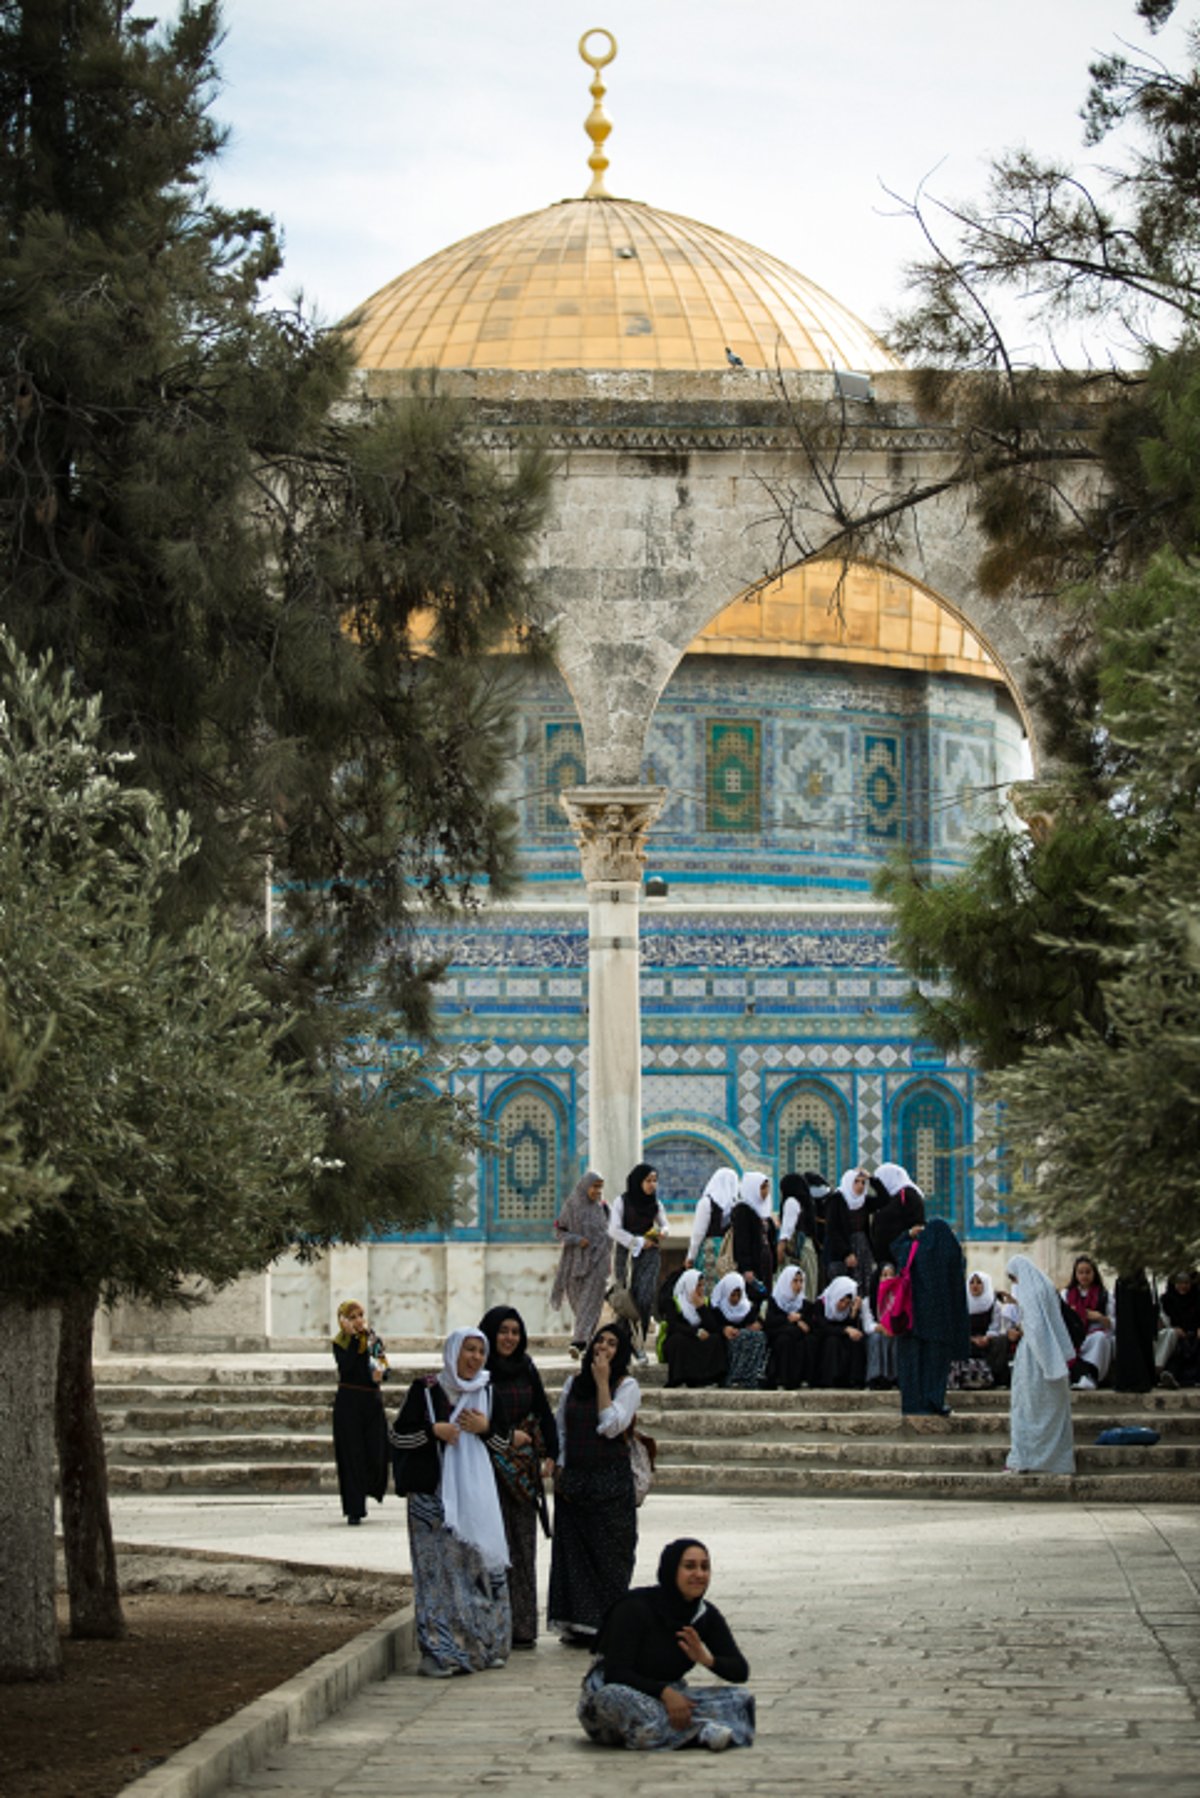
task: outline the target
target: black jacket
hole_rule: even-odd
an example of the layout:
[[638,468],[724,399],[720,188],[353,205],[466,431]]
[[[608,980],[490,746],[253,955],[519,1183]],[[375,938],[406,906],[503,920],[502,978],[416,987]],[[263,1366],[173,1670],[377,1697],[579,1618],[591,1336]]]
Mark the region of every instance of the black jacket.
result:
[[[665,1687],[686,1677],[695,1666],[675,1640],[681,1623],[658,1586],[635,1589],[614,1604],[605,1618],[598,1646],[603,1658],[604,1683],[625,1685],[657,1699]],[[708,1603],[694,1628],[715,1659],[711,1671],[724,1680],[740,1684],[749,1677],[749,1667],[719,1609]]]
[[[398,1494],[437,1492],[440,1481],[439,1440],[432,1434],[432,1422],[448,1422],[452,1405],[434,1375],[426,1375],[413,1381],[389,1434],[395,1487]],[[502,1432],[484,1438],[489,1447],[504,1447],[507,1435]],[[430,1419],[427,1396],[432,1400],[434,1418]]]

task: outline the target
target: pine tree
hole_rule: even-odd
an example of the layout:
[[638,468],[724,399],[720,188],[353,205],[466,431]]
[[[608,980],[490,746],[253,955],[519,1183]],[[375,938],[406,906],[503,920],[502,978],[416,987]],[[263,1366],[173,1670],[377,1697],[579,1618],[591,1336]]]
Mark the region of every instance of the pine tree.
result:
[[[1124,683],[1138,702],[1128,711],[1104,708],[1101,723],[1137,756],[1123,804],[1126,816],[1155,844],[1136,874],[1113,879],[1105,907],[1107,930],[1090,934],[1082,946],[1098,967],[1099,1016],[1076,1016],[1070,1028],[1025,1053],[988,1082],[1003,1107],[1006,1152],[1019,1204],[1031,1219],[1084,1244],[1122,1270],[1149,1267],[1166,1274],[1200,1257],[1200,1205],[1193,1173],[1200,1150],[1200,571],[1163,553],[1145,577],[1166,616],[1129,648],[1150,666]],[[1080,946],[1072,941],[1047,943],[1049,960],[1073,956]]]
[[[1200,543],[1200,32],[1191,32],[1183,71],[1114,54],[1096,61],[1084,114],[1089,142],[1134,134],[1104,192],[1090,193],[1074,173],[1025,151],[998,159],[985,200],[941,209],[953,240],[915,268],[916,305],[897,331],[897,346],[924,364],[916,385],[929,414],[957,433],[963,451],[953,479],[967,489],[989,545],[978,575],[985,590],[1046,594],[1061,621],[1057,644],[1038,666],[1028,695],[1041,717],[1050,766],[1031,833],[1006,826],[981,839],[969,869],[936,887],[902,864],[887,870],[878,888],[896,907],[898,957],[915,978],[914,1003],[921,1030],[993,1071],[1026,1220],[1060,1228],[1126,1267],[1184,1262],[1196,1247],[1196,1214],[1175,1156],[1189,1135],[1189,1105],[1179,1097],[1199,1020],[1194,995],[1190,797],[1172,797],[1175,735],[1187,720],[1164,696],[1186,694],[1200,609],[1192,570]],[[1081,326],[1130,351],[1124,365],[1072,372],[1020,366],[1002,326],[1014,299],[1037,326]],[[1137,10],[1155,28],[1174,13],[1173,0],[1144,0]]]
[[[536,647],[540,636],[526,562],[546,505],[547,460],[534,449],[500,465],[471,446],[463,414],[431,393],[372,410],[357,401],[348,336],[262,301],[281,256],[269,218],[216,206],[204,182],[223,137],[212,116],[222,16],[212,0],[186,0],[165,28],[135,17],[127,0],[0,0],[0,616],[28,655],[52,651],[83,697],[100,702],[101,745],[131,755],[124,777],[189,817],[195,849],[162,882],[156,923],[171,938],[203,918],[215,902],[252,929],[269,875],[286,894],[286,931],[258,943],[257,986],[278,1026],[277,1057],[323,1120],[322,1172],[292,1233],[311,1253],[336,1236],[449,1221],[461,1151],[474,1129],[461,1100],[431,1091],[402,1044],[431,1031],[438,964],[423,961],[414,924],[422,908],[472,905],[483,884],[502,894],[513,878],[513,817],[496,798],[512,713],[492,647]],[[72,1286],[63,1277],[45,1290],[67,1306],[59,1371],[79,1460],[99,1479],[88,1309],[104,1281]],[[378,1090],[353,1076],[348,1041],[390,1070]]]

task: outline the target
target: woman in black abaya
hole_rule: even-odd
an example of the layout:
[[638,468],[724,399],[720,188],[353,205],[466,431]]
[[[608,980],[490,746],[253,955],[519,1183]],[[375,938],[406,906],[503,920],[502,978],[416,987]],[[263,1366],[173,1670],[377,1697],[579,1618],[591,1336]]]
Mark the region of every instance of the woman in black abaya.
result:
[[538,1632],[536,1581],[536,1544],[539,1519],[548,1536],[548,1512],[542,1482],[559,1454],[557,1428],[539,1372],[528,1353],[528,1339],[523,1321],[515,1308],[500,1306],[488,1311],[479,1324],[489,1346],[486,1366],[491,1378],[491,1433],[486,1442],[493,1462],[509,1554],[509,1589],[512,1612],[512,1648],[534,1649]]
[[726,1372],[728,1358],[722,1318],[704,1300],[703,1281],[699,1269],[689,1269],[681,1273],[674,1283],[672,1292],[662,1305],[666,1326],[663,1354],[668,1370],[667,1388],[716,1386],[720,1384]]
[[596,1660],[585,1677],[577,1713],[587,1735],[600,1745],[640,1751],[675,1750],[694,1746],[714,1751],[753,1745],[755,1730],[755,1701],[751,1693],[726,1687],[688,1688],[684,1678],[698,1665],[737,1687],[749,1677],[749,1667],[720,1611],[705,1599],[712,1571],[706,1547],[694,1539],[683,1538],[667,1544],[660,1557],[656,1586],[633,1590],[612,1607],[605,1620]]
[[815,1356],[815,1342],[811,1319],[811,1307],[805,1300],[805,1273],[798,1264],[789,1264],[783,1268],[777,1278],[766,1308],[765,1331],[769,1345],[768,1384],[786,1390],[796,1390],[811,1380]]
[[[638,1164],[629,1173],[623,1193],[613,1203],[608,1232],[617,1245],[614,1257],[614,1278],[618,1285],[627,1285],[638,1312],[643,1342],[647,1335],[659,1283],[660,1267],[659,1244],[668,1227],[666,1215],[657,1197],[658,1171],[649,1164]],[[644,1351],[639,1351],[639,1359],[646,1359]]]
[[625,1326],[614,1324],[601,1327],[586,1351],[578,1373],[566,1379],[557,1410],[559,1449],[548,1607],[549,1622],[567,1646],[591,1647],[608,1608],[628,1590],[637,1553],[637,1512],[627,1433],[632,1426],[640,1403],[640,1388],[628,1372],[632,1346]]
[[380,1389],[387,1365],[381,1346],[373,1336],[361,1304],[351,1299],[338,1307],[339,1333],[330,1341],[339,1376],[333,1411],[333,1432],[341,1503],[348,1525],[360,1525],[366,1516],[368,1496],[381,1503],[386,1490],[389,1452],[386,1416]]
[[[898,1339],[897,1357],[902,1413],[910,1419],[950,1417],[946,1394],[952,1361],[969,1358],[970,1342],[965,1262],[962,1249],[948,1223],[935,1217],[917,1233],[918,1248],[911,1267],[913,1318],[912,1330]],[[906,1235],[893,1244],[893,1262],[899,1267],[906,1263],[911,1243]]]

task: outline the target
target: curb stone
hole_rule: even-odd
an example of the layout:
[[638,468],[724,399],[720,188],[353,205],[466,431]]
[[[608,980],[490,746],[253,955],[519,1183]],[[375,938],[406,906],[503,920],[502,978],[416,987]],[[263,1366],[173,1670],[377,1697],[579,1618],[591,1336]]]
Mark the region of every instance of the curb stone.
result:
[[415,1610],[410,1606],[398,1611],[200,1735],[161,1764],[122,1789],[119,1798],[212,1798],[233,1782],[260,1768],[269,1755],[344,1707],[363,1687],[411,1664],[416,1658]]

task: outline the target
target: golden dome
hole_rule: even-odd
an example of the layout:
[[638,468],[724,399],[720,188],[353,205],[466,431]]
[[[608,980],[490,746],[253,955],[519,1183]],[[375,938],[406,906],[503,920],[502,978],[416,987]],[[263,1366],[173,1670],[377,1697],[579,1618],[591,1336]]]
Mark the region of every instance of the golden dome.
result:
[[365,370],[453,369],[720,370],[728,347],[751,368],[879,370],[898,366],[876,335],[828,294],[778,259],[710,227],[627,199],[569,199],[478,233],[444,250],[382,288],[365,302],[352,321],[358,365]]
[[[745,593],[730,603],[690,645],[690,654],[769,656],[833,661],[967,675],[1005,684],[1002,672],[976,636],[936,596],[885,567],[854,563],[843,573],[840,563],[817,561],[788,571],[777,581]],[[842,581],[840,606],[833,604],[839,577]]]

